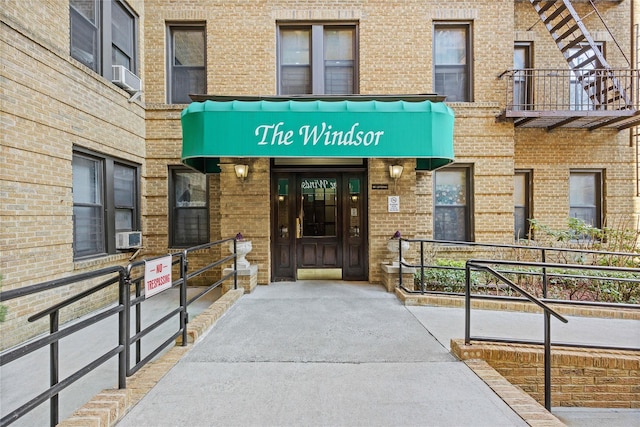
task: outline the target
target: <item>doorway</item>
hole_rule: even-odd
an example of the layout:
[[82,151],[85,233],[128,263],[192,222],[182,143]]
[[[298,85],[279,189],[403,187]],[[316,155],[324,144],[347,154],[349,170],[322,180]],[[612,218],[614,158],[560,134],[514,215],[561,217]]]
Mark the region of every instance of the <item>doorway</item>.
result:
[[367,280],[368,273],[366,223],[366,171],[361,168],[311,168],[273,169],[272,180],[272,273],[274,281],[305,279]]

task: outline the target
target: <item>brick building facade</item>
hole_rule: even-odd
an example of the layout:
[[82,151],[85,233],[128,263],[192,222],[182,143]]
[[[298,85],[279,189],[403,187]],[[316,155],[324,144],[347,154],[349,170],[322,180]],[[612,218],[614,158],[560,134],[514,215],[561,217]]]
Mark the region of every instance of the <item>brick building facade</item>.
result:
[[[514,242],[514,193],[526,192],[525,214],[557,229],[575,212],[595,218],[596,227],[615,220],[637,227],[640,208],[635,130],[606,126],[596,129],[528,125],[504,114],[509,108],[509,77],[502,73],[514,68],[514,51],[524,53],[524,68],[549,70],[549,74],[569,67],[529,0],[433,1],[411,0],[293,1],[192,1],[136,0],[101,2],[90,0],[8,0],[2,8],[2,119],[0,267],[3,289],[12,289],[96,268],[129,262],[132,252],[115,248],[116,232],[142,231],[143,247],[137,258],[172,252],[192,242],[211,241],[241,233],[254,244],[248,259],[258,267],[258,283],[267,284],[274,279],[274,203],[278,203],[271,184],[276,168],[271,157],[220,158],[219,171],[199,178],[181,164],[182,132],[180,119],[187,93],[247,96],[293,94],[285,86],[286,57],[289,47],[315,42],[314,27],[343,50],[346,36],[353,95],[441,94],[455,113],[454,143],[455,163],[435,172],[416,168],[416,159],[367,158],[363,163],[365,228],[365,281],[382,283],[380,264],[389,258],[386,242],[397,229],[408,237],[468,239],[479,242],[506,243]],[[572,2],[612,69],[636,69],[632,18],[640,9],[635,0],[596,1],[597,15],[586,0]],[[2,335],[3,349],[28,337],[45,324],[25,326],[25,318],[71,290],[64,290],[42,301],[11,300]],[[439,173],[442,180],[460,180],[464,188],[453,208],[435,196]],[[112,67],[123,63],[141,80],[141,91],[113,84]],[[196,216],[205,222],[190,239],[181,239],[192,230],[179,222]],[[177,193],[198,183],[201,194],[182,205]],[[464,57],[438,57],[433,46],[452,46]],[[233,164],[248,163],[250,172],[244,182],[236,178]],[[397,163],[405,167],[396,184],[389,176],[388,165]],[[573,201],[571,193],[584,194],[571,186],[587,182],[587,200]],[[388,197],[394,193],[401,199],[400,212],[388,212]],[[303,164],[310,173],[316,165],[311,161]],[[565,113],[574,109],[573,104],[557,109]],[[387,184],[387,189],[375,189],[372,184]],[[457,209],[456,221],[445,220]]]

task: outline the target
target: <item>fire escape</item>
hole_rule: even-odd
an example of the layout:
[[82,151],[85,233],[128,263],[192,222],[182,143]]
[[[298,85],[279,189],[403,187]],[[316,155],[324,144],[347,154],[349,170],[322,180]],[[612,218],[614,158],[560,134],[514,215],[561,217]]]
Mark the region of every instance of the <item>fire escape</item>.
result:
[[[500,76],[507,79],[507,106],[503,116],[513,120],[516,127],[532,127],[550,130],[561,127],[582,128],[592,130],[605,127],[621,130],[637,126],[640,122],[638,95],[639,74],[637,69],[613,69],[606,60],[599,44],[595,42],[579,16],[570,0],[529,0],[566,60],[569,67],[564,69],[541,69],[533,68],[508,70]],[[594,3],[590,0],[593,12],[600,15]]]

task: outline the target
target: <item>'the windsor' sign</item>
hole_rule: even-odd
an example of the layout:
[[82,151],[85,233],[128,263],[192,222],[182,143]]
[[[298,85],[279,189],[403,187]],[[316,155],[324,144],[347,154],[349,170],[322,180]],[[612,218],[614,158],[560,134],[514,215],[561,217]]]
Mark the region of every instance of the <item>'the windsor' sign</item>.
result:
[[453,161],[453,112],[445,103],[427,101],[379,101],[375,100],[359,101],[323,101],[319,100],[305,101],[288,100],[284,101],[215,101],[208,100],[190,104],[182,113],[183,146],[182,151],[182,162],[204,172],[211,172],[206,160],[224,157],[252,157],[393,158],[428,158],[432,169],[445,165]]

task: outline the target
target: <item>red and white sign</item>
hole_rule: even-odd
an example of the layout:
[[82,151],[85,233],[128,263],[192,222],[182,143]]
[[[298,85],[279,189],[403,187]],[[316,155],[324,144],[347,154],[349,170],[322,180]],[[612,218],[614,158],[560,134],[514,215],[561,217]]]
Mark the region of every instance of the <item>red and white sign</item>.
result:
[[172,270],[171,266],[172,260],[172,256],[170,255],[166,257],[145,261],[145,298],[148,298],[165,290],[171,288],[172,282]]

